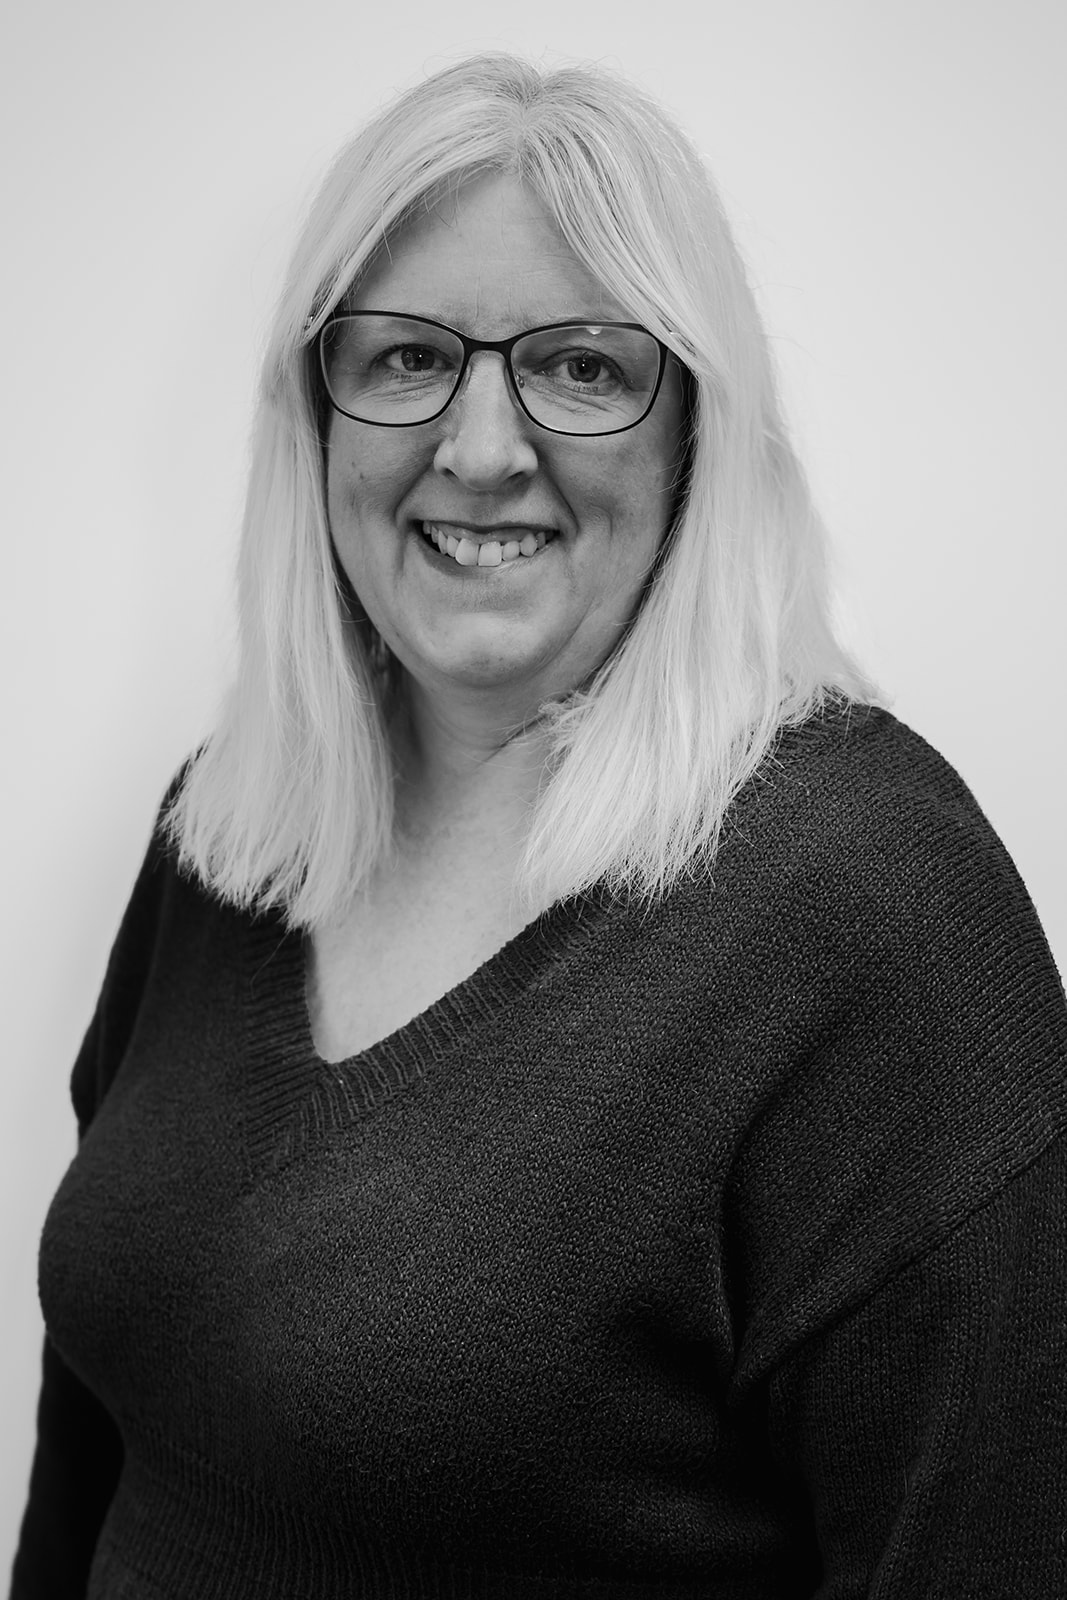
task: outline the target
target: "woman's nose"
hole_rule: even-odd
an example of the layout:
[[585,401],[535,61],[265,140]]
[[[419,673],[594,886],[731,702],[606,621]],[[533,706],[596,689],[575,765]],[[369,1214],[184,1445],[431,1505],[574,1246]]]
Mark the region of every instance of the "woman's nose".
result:
[[537,469],[538,457],[530,436],[531,424],[515,402],[503,359],[492,352],[477,352],[472,358],[461,388],[443,417],[444,433],[434,457],[434,469],[476,489],[495,489],[514,477],[531,476]]

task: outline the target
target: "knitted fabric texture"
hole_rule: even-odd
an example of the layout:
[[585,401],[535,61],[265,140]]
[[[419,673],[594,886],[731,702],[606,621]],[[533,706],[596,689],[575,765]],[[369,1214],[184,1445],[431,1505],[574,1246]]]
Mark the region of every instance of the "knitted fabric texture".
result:
[[131,900],[72,1082],[83,1137],[44,1226],[40,1282],[49,1335],[37,1454],[12,1593],[16,1600],[396,1600],[413,1595],[485,1600],[771,1600],[1064,1599],[1067,1578],[1067,1013],[1054,964],[1019,876],[958,776],[889,714],[853,707],[792,731],[733,808],[717,864],[651,910],[591,896],[558,905],[426,1013],[346,1064],[325,1065],[310,1041],[301,938],[215,903],[153,844]]

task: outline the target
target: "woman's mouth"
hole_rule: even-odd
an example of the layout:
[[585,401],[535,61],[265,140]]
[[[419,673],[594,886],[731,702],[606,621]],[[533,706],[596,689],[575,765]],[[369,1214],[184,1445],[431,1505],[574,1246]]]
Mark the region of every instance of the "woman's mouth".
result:
[[555,530],[528,528],[520,532],[517,527],[497,530],[474,529],[455,524],[444,525],[425,521],[420,524],[421,535],[435,547],[440,554],[463,566],[501,566],[528,559],[538,554],[555,537]]

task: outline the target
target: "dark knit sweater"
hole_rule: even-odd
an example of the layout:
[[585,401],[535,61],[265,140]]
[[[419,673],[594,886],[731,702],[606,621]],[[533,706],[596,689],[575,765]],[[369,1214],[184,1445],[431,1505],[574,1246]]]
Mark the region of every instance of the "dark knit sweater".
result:
[[1051,957],[1020,878],[963,784],[937,755],[885,713],[853,711],[791,733],[734,807],[712,881],[694,879],[652,913],[592,897],[558,906],[421,1017],[347,1064],[327,1066],[313,1052],[304,1000],[302,940],[218,905],[153,848],[136,886],[72,1083],[83,1139],[43,1231],[40,1283],[49,1336],[37,1458],[12,1591],[18,1600],[383,1600],[409,1596],[608,1600],[1064,1599],[1067,1578],[1067,1013]]

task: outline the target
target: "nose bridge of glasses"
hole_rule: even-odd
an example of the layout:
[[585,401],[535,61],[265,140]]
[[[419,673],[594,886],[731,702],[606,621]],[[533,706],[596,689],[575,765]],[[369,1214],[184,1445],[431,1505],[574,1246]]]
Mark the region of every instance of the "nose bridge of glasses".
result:
[[511,347],[513,340],[499,342],[470,342],[463,371],[452,396],[451,402],[472,397],[480,401],[483,397],[494,397],[498,406],[502,395],[506,399],[511,410],[522,415],[514,390],[518,381],[511,363]]

